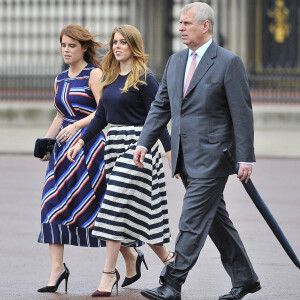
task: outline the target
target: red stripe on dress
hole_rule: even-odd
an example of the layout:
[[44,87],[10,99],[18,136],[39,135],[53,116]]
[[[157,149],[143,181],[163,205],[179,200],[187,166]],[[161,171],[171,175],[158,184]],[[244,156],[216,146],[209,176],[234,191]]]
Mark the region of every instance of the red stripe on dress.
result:
[[91,97],[85,94],[80,93],[70,92],[69,95],[79,95],[85,97],[87,97],[93,99],[93,97]]
[[102,140],[101,145],[98,149],[94,154],[92,158],[92,159],[87,167],[88,171],[90,169],[91,165],[95,159],[98,153],[99,153],[103,146],[105,146],[105,144]]
[[45,181],[44,185],[45,187],[48,183],[49,182],[53,179],[54,179],[54,175],[53,175],[51,176],[50,176],[46,182]]
[[94,187],[94,191],[96,194],[97,190],[101,184],[102,181],[105,176],[105,170],[104,168],[102,175],[102,177],[101,177],[99,182],[95,188]]
[[57,189],[57,190],[53,195],[46,200],[45,199],[43,206],[42,204],[41,211],[42,211],[46,203],[58,194],[59,192],[65,185],[72,176],[78,169],[83,161],[83,156],[79,162],[78,166],[73,170],[73,172],[68,175],[64,181],[62,185],[61,184],[59,189]]
[[89,200],[88,205],[85,205],[83,210],[80,211],[80,214],[79,212],[71,223],[68,223],[68,227],[69,226],[75,223],[78,217],[83,214],[88,207],[92,204],[93,200],[97,199],[96,198],[95,194],[90,201]]
[[67,209],[69,205],[72,201],[80,192],[84,186],[89,180],[88,176],[83,182],[82,185],[81,185],[79,190],[73,195],[69,201],[65,203],[64,209],[59,210],[49,221],[50,223],[53,222],[56,217]]

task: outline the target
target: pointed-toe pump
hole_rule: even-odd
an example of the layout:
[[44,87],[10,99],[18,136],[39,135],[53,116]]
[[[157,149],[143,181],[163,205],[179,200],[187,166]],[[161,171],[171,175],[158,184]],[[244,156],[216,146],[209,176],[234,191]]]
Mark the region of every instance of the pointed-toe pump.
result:
[[136,264],[136,275],[133,275],[135,276],[129,278],[127,277],[126,276],[122,284],[122,287],[126,287],[126,286],[130,285],[138,280],[141,276],[141,263],[143,262],[147,270],[148,270],[148,266],[147,265],[144,257],[144,253],[142,251],[135,249],[138,255],[137,257]]
[[96,290],[92,295],[92,297],[110,297],[112,293],[112,291],[115,285],[116,285],[116,295],[118,295],[118,284],[120,277],[120,275],[117,269],[114,270],[116,271],[108,272],[104,272],[104,271],[101,273],[108,274],[116,274],[116,280],[112,287],[111,291],[109,292]]
[[69,270],[65,264],[64,262],[65,271],[64,269],[64,271],[60,276],[57,281],[55,285],[53,286],[46,286],[39,289],[37,291],[41,293],[52,293],[56,292],[60,284],[64,279],[65,281],[65,293],[67,293],[67,291],[68,279],[70,274]]

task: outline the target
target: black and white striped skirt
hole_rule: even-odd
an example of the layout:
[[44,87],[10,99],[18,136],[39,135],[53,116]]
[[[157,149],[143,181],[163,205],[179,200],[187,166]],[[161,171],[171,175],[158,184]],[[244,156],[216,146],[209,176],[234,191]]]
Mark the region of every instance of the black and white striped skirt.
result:
[[170,237],[167,203],[165,179],[162,161],[157,142],[153,147],[146,155],[144,162],[144,168],[140,169],[136,166],[133,160],[133,154],[143,126],[112,126],[108,131],[105,150],[105,167],[107,186],[107,190],[96,219],[92,234],[102,240],[106,240],[121,241],[123,246],[129,246],[139,241],[148,243],[159,246],[169,243]]

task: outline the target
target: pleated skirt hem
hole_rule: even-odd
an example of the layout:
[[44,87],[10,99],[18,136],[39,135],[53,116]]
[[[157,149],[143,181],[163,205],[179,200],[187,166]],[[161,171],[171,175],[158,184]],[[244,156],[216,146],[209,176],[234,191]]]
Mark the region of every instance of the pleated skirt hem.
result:
[[38,239],[38,243],[46,243],[70,245],[86,247],[105,247],[106,245],[105,241],[99,239],[93,236],[92,235],[92,229],[88,228],[84,228],[64,225],[60,224],[47,223],[43,223],[41,226],[41,230]]

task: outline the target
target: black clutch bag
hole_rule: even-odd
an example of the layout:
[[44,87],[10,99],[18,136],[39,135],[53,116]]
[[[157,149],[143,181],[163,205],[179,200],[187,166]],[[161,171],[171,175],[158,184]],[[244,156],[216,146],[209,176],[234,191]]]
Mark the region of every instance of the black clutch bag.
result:
[[34,152],[34,156],[39,158],[43,158],[47,153],[48,152],[52,153],[55,144],[56,142],[56,140],[51,138],[38,138],[35,143]]

